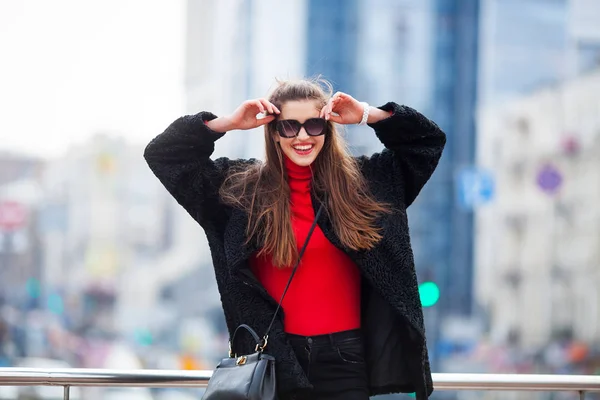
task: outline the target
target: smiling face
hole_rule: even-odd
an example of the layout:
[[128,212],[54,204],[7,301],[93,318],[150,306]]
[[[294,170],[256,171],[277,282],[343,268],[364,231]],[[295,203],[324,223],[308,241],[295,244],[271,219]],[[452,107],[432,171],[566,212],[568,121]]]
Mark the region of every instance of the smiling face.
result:
[[[325,134],[318,136],[309,136],[307,130],[315,132],[319,130],[321,121],[313,121],[308,122],[307,126],[301,128],[297,136],[290,138],[286,138],[276,134],[274,140],[280,143],[280,146],[283,152],[291,161],[300,166],[308,166],[313,163],[322,149],[325,142]],[[311,119],[315,118],[319,118],[320,110],[320,102],[313,100],[302,100],[300,101],[289,101],[283,104],[280,108],[281,113],[278,117],[278,121],[294,120],[302,124]],[[287,129],[293,130],[293,122],[288,124]],[[326,123],[323,132],[327,129]]]

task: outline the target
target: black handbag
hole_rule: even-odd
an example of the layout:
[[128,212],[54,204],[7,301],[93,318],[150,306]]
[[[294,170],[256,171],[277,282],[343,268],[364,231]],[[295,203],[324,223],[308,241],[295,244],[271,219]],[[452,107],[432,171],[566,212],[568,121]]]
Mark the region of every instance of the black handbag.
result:
[[[305,251],[311,236],[317,224],[318,219],[323,209],[322,203],[317,212],[304,244],[284,290],[276,310],[262,340],[250,326],[242,324],[236,328],[229,342],[229,357],[225,358],[218,364],[209,381],[202,400],[278,400],[277,391],[275,367],[276,358],[264,352],[268,342],[268,335],[279,311],[283,300],[299,265],[300,260]],[[238,356],[232,352],[232,346],[240,329],[244,329],[251,334],[256,344],[254,353]]]

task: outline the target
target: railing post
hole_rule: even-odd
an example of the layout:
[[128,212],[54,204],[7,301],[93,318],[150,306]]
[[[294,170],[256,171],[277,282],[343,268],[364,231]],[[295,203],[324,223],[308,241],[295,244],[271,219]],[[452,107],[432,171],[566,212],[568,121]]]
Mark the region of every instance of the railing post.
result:
[[65,385],[64,388],[64,392],[63,399],[65,400],[69,400],[70,398],[70,387],[69,385]]
[[585,398],[585,396],[586,392],[584,391],[579,391],[579,398],[580,400],[584,400]]

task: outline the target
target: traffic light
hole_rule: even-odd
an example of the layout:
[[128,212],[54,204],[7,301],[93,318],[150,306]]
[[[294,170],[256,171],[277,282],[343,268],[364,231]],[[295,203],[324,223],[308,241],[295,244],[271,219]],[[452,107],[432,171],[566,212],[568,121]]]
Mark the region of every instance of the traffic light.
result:
[[421,302],[423,307],[430,307],[436,304],[440,297],[440,292],[439,288],[437,284],[431,281],[427,281],[419,284],[419,293]]

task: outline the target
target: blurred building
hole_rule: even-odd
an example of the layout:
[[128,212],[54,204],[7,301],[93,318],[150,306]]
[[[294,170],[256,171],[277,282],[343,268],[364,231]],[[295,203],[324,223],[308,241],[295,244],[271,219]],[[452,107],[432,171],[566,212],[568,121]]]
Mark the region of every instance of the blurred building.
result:
[[[479,88],[478,93],[480,114],[485,115],[505,104],[511,104],[524,96],[565,82],[600,65],[600,31],[597,22],[600,11],[600,2],[586,0],[481,0]],[[485,156],[490,154],[489,121],[482,116],[478,121],[478,139],[484,142],[478,148],[486,148],[488,152],[478,153],[479,164],[472,176],[476,184],[471,193],[475,200],[473,206],[478,207],[495,200],[495,184],[500,185],[504,172],[499,164],[495,169],[486,168]],[[498,335],[498,329],[511,330],[508,326],[491,326]],[[477,192],[486,181],[487,195]],[[510,280],[515,284],[520,278],[516,275],[511,275]],[[482,257],[484,249],[476,248],[476,252]],[[477,269],[486,268],[476,263]],[[484,290],[476,283],[477,290]],[[510,336],[505,331],[504,338]],[[493,321],[500,322],[492,316]],[[478,245],[484,242],[477,241]]]
[[543,86],[564,79],[566,72],[567,28],[568,0],[482,0],[481,5],[480,77],[481,83],[479,90],[479,105],[484,107],[500,103]]
[[423,192],[421,201],[417,201],[413,210],[413,222],[418,232],[412,235],[421,243],[417,245],[419,257],[416,261],[432,275],[431,279],[439,283],[442,292],[438,312],[447,317],[458,316],[469,317],[472,311],[473,237],[473,215],[469,205],[464,203],[457,194],[463,171],[473,166],[475,154],[475,108],[477,99],[479,23],[479,0],[435,0],[433,10],[434,19],[433,26],[432,49],[434,55],[432,77],[433,81],[429,116],[446,132],[448,139],[444,154],[435,173]]
[[[360,100],[375,106],[381,105],[388,101],[404,102],[424,112],[430,107],[430,95],[433,83],[431,79],[433,56],[431,49],[433,15],[431,11],[431,1],[399,0],[395,1],[375,0],[368,1],[357,0],[352,2],[330,1],[310,1],[308,15],[306,74],[310,76],[322,75],[333,83],[335,89],[347,92]],[[356,154],[366,154],[383,149],[382,145],[370,132],[370,128],[347,126],[344,130],[350,146]]]
[[0,186],[18,181],[33,179],[34,180],[39,179],[40,173],[43,167],[43,161],[37,158],[8,152],[4,151],[0,153]]
[[570,63],[569,68],[571,76],[587,72],[596,68],[600,65],[600,28],[598,24],[600,20],[600,2],[593,0],[569,0],[569,18],[568,22],[569,52],[568,59]]
[[496,179],[496,195],[493,201],[478,210],[476,231],[477,297],[489,316],[492,337],[496,340],[518,339],[527,347],[541,346],[557,335],[567,332],[579,340],[598,342],[600,338],[600,211],[600,129],[600,69],[564,84],[550,87],[500,106],[486,108],[481,111],[479,119],[478,164],[494,172]]
[[600,18],[600,3],[594,0],[481,0],[481,11],[480,70],[479,105],[485,107],[499,104],[548,85],[556,83],[590,70],[600,64],[600,29],[597,22]]
[[[39,231],[43,238],[45,251],[42,284],[47,297],[54,299],[47,304],[53,313],[68,316],[71,329],[91,327],[106,332],[126,334],[136,326],[147,324],[146,315],[153,306],[157,283],[161,276],[157,271],[162,254],[171,247],[173,230],[171,225],[167,195],[148,169],[142,156],[143,148],[130,145],[122,139],[105,135],[97,135],[90,141],[73,146],[63,157],[49,162],[44,174],[41,219]],[[175,274],[176,264],[169,272]]]
[[362,31],[361,16],[359,12],[360,0],[306,0],[307,11],[306,29],[306,45],[307,49],[305,63],[308,76],[314,76],[321,75],[332,83],[336,89],[348,92],[356,87],[356,83],[358,79],[358,64],[360,35]]

